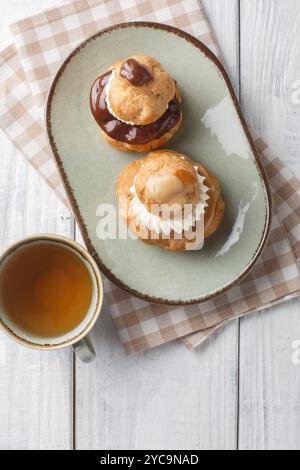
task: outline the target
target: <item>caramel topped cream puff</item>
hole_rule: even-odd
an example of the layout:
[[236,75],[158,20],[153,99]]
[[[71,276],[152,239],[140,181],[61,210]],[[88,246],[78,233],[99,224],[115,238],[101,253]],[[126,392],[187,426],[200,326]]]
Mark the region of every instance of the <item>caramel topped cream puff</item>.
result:
[[200,188],[198,175],[196,169],[191,163],[174,152],[166,151],[155,152],[151,153],[145,160],[135,178],[135,191],[138,198],[150,212],[152,206],[159,204],[178,204],[182,207],[186,204],[196,204],[200,196]]
[[200,164],[194,162],[186,156],[171,150],[162,150],[150,153],[147,157],[134,161],[125,167],[118,179],[117,190],[121,215],[130,231],[146,243],[158,246],[171,251],[182,251],[200,249],[203,245],[204,239],[213,234],[219,227],[223,218],[225,206],[217,178]]
[[105,140],[117,148],[124,151],[131,151],[144,152],[156,149],[165,144],[179,129],[182,119],[180,105],[181,99],[179,90],[174,80],[159,62],[150,57],[138,55],[112,65],[108,71],[96,79],[92,87],[90,95],[90,104],[92,113],[100,128],[101,133]]

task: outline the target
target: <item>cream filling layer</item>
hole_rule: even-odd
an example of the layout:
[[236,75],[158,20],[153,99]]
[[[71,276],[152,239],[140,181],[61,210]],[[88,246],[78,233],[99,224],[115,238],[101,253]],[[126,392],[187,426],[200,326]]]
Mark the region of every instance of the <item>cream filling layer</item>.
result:
[[130,191],[133,196],[128,211],[130,216],[134,218],[136,223],[140,224],[145,229],[159,234],[170,235],[171,231],[173,231],[178,234],[183,234],[183,232],[189,232],[204,215],[206,208],[208,205],[209,196],[208,194],[209,188],[204,184],[205,178],[198,174],[197,174],[200,187],[200,195],[199,202],[195,205],[188,204],[179,212],[171,212],[172,217],[168,217],[169,213],[167,212],[167,217],[161,217],[150,212],[139,199],[136,193],[135,184],[130,188]]

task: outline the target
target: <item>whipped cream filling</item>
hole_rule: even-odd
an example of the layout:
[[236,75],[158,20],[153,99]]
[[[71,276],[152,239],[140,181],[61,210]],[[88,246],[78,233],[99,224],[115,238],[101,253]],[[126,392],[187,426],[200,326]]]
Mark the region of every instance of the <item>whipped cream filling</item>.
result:
[[[109,98],[111,87],[112,81],[114,80],[116,71],[117,70],[113,69],[110,77],[107,83],[106,88],[106,102],[108,110],[112,116],[113,116],[118,120],[124,123],[135,127],[136,123],[129,121],[127,121],[122,119],[114,112],[110,103]],[[169,103],[168,103],[164,112],[166,112],[169,106]]]
[[[135,184],[130,188],[130,191],[133,196],[129,208],[129,215],[133,217],[137,223],[138,223],[143,227],[158,234],[170,235],[171,231],[173,231],[178,234],[182,234],[184,232],[189,232],[204,215],[208,204],[209,196],[208,194],[209,188],[204,184],[205,178],[197,173],[200,189],[200,197],[199,201],[196,205],[188,204],[178,213],[171,212],[172,216],[164,219],[159,216],[154,214],[147,209],[138,197],[136,193]],[[195,166],[196,171],[199,169]]]

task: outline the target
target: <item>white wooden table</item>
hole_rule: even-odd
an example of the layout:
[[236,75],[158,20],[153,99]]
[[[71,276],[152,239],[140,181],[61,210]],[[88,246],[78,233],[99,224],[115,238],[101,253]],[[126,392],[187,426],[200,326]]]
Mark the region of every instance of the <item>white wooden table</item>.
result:
[[[47,353],[24,349],[0,334],[0,449],[260,449],[300,449],[300,366],[292,361],[292,343],[300,338],[300,301],[295,301],[232,323],[207,343],[193,352],[188,352],[179,341],[133,357],[127,357],[120,345],[108,314],[99,321],[93,335],[98,360],[89,366],[78,363],[70,350]],[[248,120],[274,147],[300,178],[300,105],[292,102],[293,85],[300,77],[300,0],[204,0],[207,12],[221,45],[236,89]],[[0,249],[28,234],[39,232],[52,232],[71,237],[79,237],[72,217],[4,136],[0,133]],[[16,19],[57,3],[59,0],[0,0],[0,46],[9,42],[8,24]]]

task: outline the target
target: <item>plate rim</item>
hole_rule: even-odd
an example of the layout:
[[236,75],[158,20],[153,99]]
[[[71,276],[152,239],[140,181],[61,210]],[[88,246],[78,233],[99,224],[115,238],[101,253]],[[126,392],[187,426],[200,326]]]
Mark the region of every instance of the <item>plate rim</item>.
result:
[[[224,66],[212,51],[198,39],[186,32],[172,26],[157,22],[141,21],[133,21],[119,23],[100,30],[95,33],[77,45],[68,55],[60,66],[53,79],[46,99],[45,114],[46,132],[49,144],[53,154],[55,163],[59,173],[76,221],[79,227],[87,249],[105,276],[120,288],[141,299],[148,302],[177,306],[192,305],[203,303],[227,291],[241,282],[254,266],[265,246],[270,232],[272,208],[272,199],[271,192],[266,172],[261,162],[256,146],[242,112],[240,105],[236,96],[229,76]],[[142,293],[134,289],[126,284],[115,275],[111,271],[103,262],[98,254],[91,241],[76,199],[70,184],[57,148],[52,130],[51,117],[51,112],[53,99],[57,85],[66,68],[71,60],[76,55],[91,42],[105,34],[120,29],[125,29],[129,27],[140,27],[156,29],[177,35],[191,44],[201,51],[208,59],[212,61],[219,71],[226,84],[241,124],[251,148],[259,175],[265,189],[265,195],[266,209],[264,230],[259,244],[252,258],[244,270],[230,282],[208,294],[189,300],[174,300],[161,298]]]

